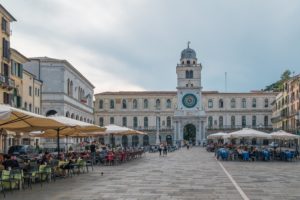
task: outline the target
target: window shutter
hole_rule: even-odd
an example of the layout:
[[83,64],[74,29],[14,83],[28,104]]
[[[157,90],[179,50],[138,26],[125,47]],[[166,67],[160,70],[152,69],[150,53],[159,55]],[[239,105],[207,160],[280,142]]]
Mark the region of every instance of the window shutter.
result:
[[19,77],[22,78],[23,78],[23,65],[21,64],[19,64]]

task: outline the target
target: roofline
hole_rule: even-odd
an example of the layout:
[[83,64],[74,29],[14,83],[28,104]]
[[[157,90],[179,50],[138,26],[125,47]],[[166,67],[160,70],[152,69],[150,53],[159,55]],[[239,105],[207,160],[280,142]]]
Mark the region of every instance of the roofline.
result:
[[43,60],[43,58],[41,57],[32,57],[28,59],[31,60],[39,60],[41,62],[50,62],[55,63],[59,62],[64,63],[67,65],[78,74],[79,74],[79,76],[85,80],[92,88],[93,90],[95,87],[86,77],[82,75],[82,73],[77,70],[71,63],[64,59],[58,59],[45,57],[45,59],[50,59],[48,60]]
[[10,22],[14,21],[18,21],[5,9],[6,8],[1,5],[3,4],[0,4],[0,9],[4,9],[3,10],[7,16],[8,15],[10,18]]
[[15,52],[20,56],[23,58],[25,58],[23,59],[27,61],[25,62],[27,62],[31,61],[25,56],[17,50],[13,48],[10,48],[10,50]]
[[[105,91],[107,92],[102,92],[95,94],[94,95],[94,96],[101,95],[128,95],[145,94],[177,94],[177,91],[115,91],[117,92],[109,91]],[[246,95],[255,94],[260,95],[271,94],[276,95],[279,93],[277,92],[269,92],[259,91],[241,92],[227,92],[209,91],[203,91],[202,94],[214,94],[229,95],[233,94],[237,95],[242,94],[248,94]]]

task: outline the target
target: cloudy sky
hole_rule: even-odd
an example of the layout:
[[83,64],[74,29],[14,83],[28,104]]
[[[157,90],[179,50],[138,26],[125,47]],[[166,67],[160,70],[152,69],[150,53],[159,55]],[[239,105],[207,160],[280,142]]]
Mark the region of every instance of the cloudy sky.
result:
[[179,61],[181,51],[186,47],[187,41],[191,41],[191,48],[196,49],[198,60],[203,64],[202,79],[204,90],[217,90],[224,91],[225,87],[224,75],[227,71],[228,83],[227,91],[247,91],[260,89],[277,80],[285,69],[289,69],[296,74],[300,73],[300,25],[300,1],[252,0],[201,1],[196,0],[70,0],[1,0],[2,5],[18,20],[12,26],[11,45],[28,57],[45,56],[68,60],[96,86],[95,92],[107,91],[132,90],[176,90],[176,65]]

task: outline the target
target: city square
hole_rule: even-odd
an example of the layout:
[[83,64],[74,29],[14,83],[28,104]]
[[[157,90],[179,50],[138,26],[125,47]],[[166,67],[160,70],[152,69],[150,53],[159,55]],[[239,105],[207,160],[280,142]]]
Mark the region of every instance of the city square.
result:
[[233,0],[229,2],[218,2],[190,0],[159,1],[87,0],[51,0],[37,1],[4,0],[0,4],[1,31],[0,60],[0,198],[17,200],[42,199],[117,199],[189,199],[300,200],[300,161],[300,81],[298,53],[300,49],[298,41],[299,27],[293,23],[300,18],[300,2],[284,3],[276,0],[271,2]]
[[98,166],[94,167],[94,171],[69,178],[56,180],[56,182],[45,183],[42,187],[38,184],[34,186],[32,190],[28,189],[7,194],[7,199],[32,199],[38,197],[41,199],[128,199],[238,199],[242,199],[240,194],[231,181],[220,166],[221,163],[244,193],[248,199],[261,200],[265,200],[286,199],[295,200],[300,198],[300,176],[294,175],[298,173],[300,162],[263,162],[217,161],[212,153],[206,152],[205,148],[195,147],[189,150],[183,149],[170,153],[165,157],[159,157],[157,153],[147,153],[142,159],[116,166]]

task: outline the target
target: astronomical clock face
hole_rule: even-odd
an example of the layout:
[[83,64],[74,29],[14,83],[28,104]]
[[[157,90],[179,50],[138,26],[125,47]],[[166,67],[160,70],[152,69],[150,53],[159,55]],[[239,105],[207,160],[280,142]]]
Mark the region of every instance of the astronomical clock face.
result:
[[193,108],[197,103],[197,97],[193,94],[187,94],[183,96],[182,101],[183,105],[188,108]]

